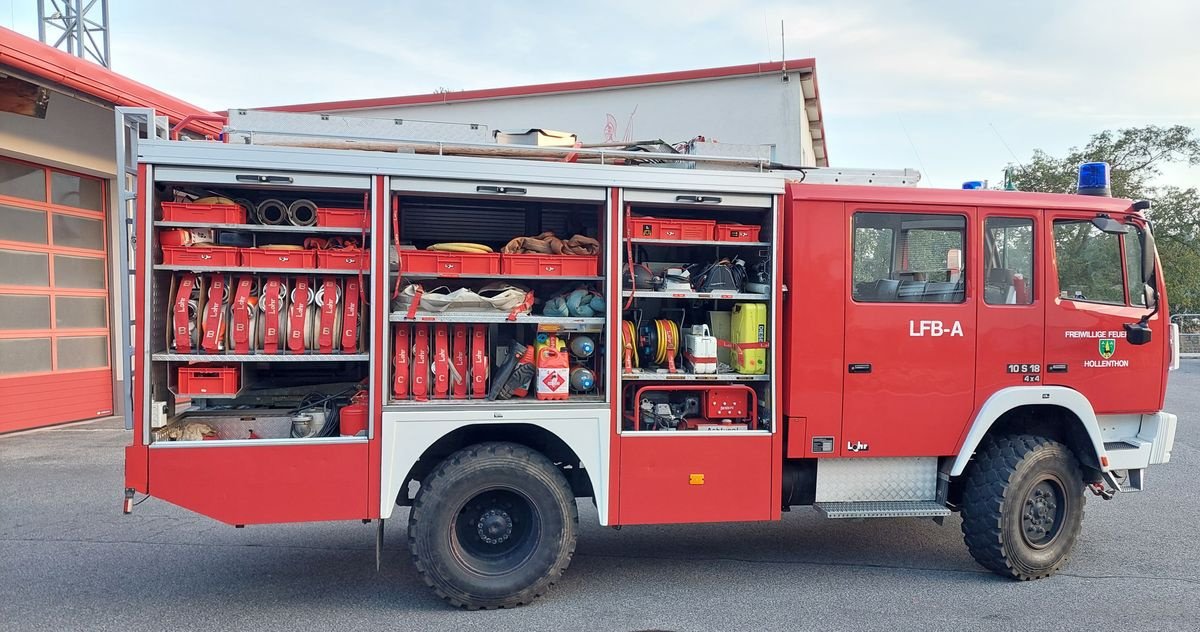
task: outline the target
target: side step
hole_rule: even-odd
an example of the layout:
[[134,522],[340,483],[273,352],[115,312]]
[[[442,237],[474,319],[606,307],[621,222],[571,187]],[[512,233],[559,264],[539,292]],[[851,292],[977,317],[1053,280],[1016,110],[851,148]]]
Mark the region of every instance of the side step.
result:
[[947,507],[935,501],[868,501],[864,502],[827,502],[814,504],[814,508],[828,518],[881,518],[926,517],[941,517],[948,516],[951,512]]

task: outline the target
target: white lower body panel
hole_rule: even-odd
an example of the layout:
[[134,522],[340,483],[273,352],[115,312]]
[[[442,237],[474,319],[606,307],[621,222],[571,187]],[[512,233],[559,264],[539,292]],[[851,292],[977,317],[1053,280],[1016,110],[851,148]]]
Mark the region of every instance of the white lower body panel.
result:
[[607,406],[543,405],[536,409],[500,409],[489,407],[469,407],[457,408],[439,405],[436,409],[404,410],[385,409],[383,413],[380,515],[384,518],[390,517],[409,471],[423,453],[439,439],[466,426],[477,424],[528,424],[542,428],[557,436],[575,452],[590,478],[601,524],[607,524],[610,439],[609,431],[610,411]]

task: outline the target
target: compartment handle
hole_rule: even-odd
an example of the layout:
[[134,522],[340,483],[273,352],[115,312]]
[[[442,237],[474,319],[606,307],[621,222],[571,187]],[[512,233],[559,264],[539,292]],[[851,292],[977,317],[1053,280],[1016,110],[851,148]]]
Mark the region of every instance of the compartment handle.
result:
[[523,195],[527,193],[527,189],[522,187],[501,186],[489,185],[478,185],[476,188],[477,192],[484,193],[491,193],[513,195]]
[[698,203],[720,204],[722,200],[721,196],[687,195],[676,195],[676,202]]
[[236,180],[240,182],[267,183],[281,183],[290,184],[294,182],[293,178],[289,176],[265,175],[240,174],[236,176]]

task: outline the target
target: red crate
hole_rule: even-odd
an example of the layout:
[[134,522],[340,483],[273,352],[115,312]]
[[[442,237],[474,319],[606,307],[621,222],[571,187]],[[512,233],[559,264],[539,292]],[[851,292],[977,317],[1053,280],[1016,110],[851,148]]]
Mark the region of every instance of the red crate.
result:
[[714,237],[716,222],[712,220],[687,220],[663,219],[658,221],[658,229],[659,235],[656,239],[671,240],[713,241]]
[[364,250],[347,248],[343,249],[316,250],[316,266],[320,269],[345,270],[367,270],[369,262],[369,258]]
[[213,366],[197,365],[178,367],[176,394],[180,395],[213,397],[218,396],[234,396],[240,391],[240,368],[236,366]]
[[163,202],[161,206],[164,221],[181,222],[241,224],[246,224],[246,210],[239,205],[217,204],[206,204]]
[[716,240],[730,242],[758,242],[761,228],[753,225],[733,224],[720,223],[716,225]]
[[441,276],[480,275],[501,274],[501,255],[497,253],[469,253],[411,250],[399,250],[401,272],[435,274]]
[[660,239],[660,224],[661,220],[648,216],[633,216],[631,219],[631,225],[629,229],[629,233],[633,238],[646,239]]
[[366,210],[360,209],[338,208],[326,208],[318,207],[316,226],[323,227],[364,228],[370,228],[369,216]]
[[240,262],[240,249],[232,247],[184,246],[174,246],[162,245],[163,263],[167,265],[225,266],[237,266]]
[[241,250],[241,265],[245,267],[310,269],[316,267],[316,251],[308,250],[250,248]]
[[501,269],[503,274],[527,276],[596,276],[598,272],[598,256],[560,255],[509,254],[502,255]]

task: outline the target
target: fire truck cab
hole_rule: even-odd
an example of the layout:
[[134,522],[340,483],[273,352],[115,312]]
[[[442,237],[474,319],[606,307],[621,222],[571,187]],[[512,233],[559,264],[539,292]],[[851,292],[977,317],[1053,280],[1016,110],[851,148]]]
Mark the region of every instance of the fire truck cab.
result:
[[1066,562],[1080,529],[1085,491],[1108,497],[1145,488],[1147,468],[1169,461],[1177,417],[1162,410],[1168,370],[1179,358],[1166,313],[1166,294],[1144,203],[1094,196],[916,188],[913,173],[779,169],[685,156],[605,149],[506,149],[505,157],[447,155],[440,144],[406,153],[139,139],[126,198],[136,200],[135,305],[133,440],[126,452],[126,511],[137,493],[148,494],[234,525],[336,520],[408,520],[408,542],[418,570],[436,593],[458,607],[487,608],[521,605],[542,594],[568,566],[575,547],[578,498],[591,499],[603,526],[777,520],[793,507],[812,506],[830,518],[962,516],[963,537],[976,561],[999,574],[1023,580],[1050,576]]

